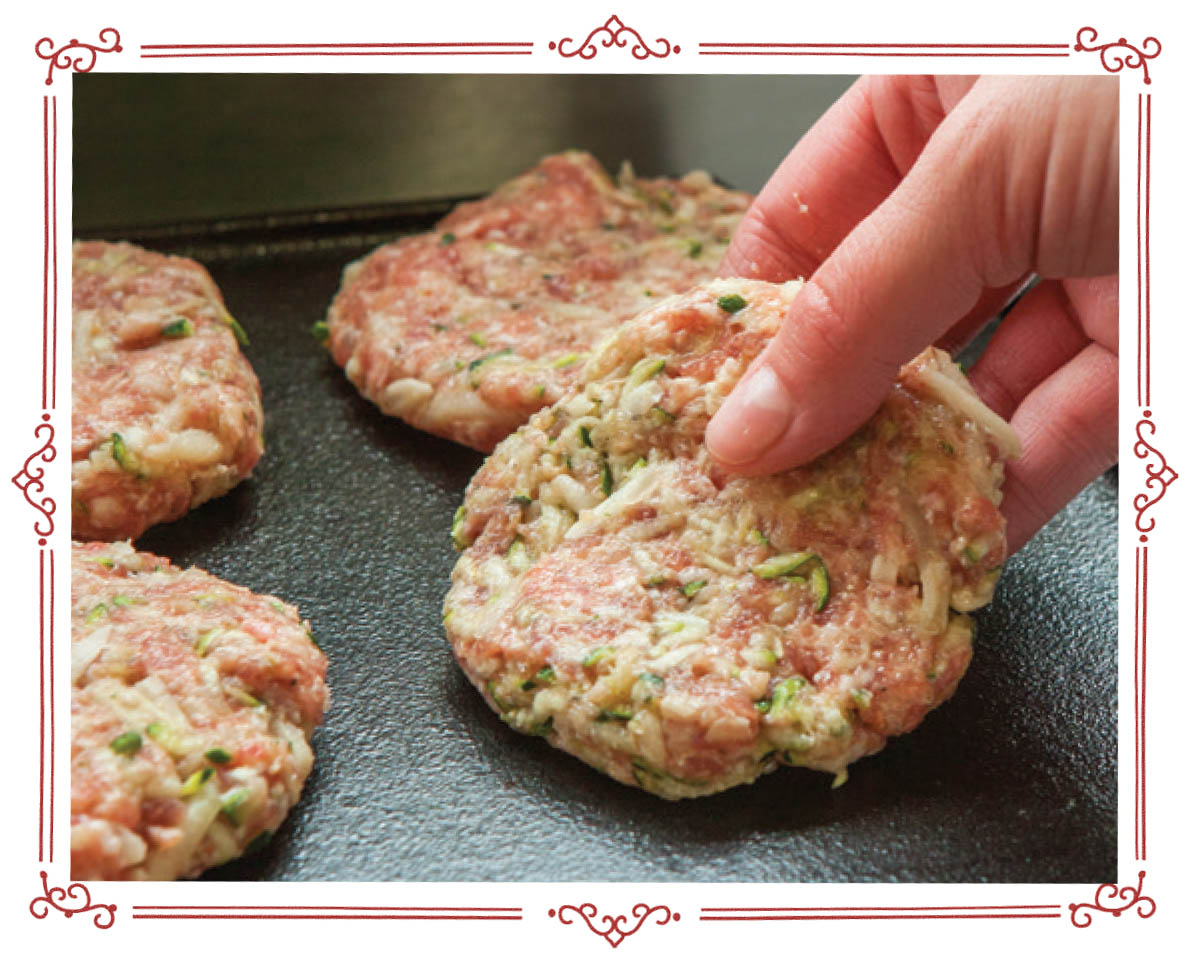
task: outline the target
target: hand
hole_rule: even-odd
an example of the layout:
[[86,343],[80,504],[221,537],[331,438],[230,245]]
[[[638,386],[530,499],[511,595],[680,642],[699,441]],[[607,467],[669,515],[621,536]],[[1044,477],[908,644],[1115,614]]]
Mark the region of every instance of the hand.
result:
[[901,365],[932,342],[952,351],[961,346],[1035,274],[1045,279],[1020,298],[969,375],[980,396],[1016,428],[1023,445],[1022,458],[1007,465],[1003,504],[1010,552],[1018,548],[1085,485],[1117,460],[1117,387],[1118,87],[1113,78],[862,77],[790,152],[751,207],[722,262],[720,274],[778,281],[806,277],[783,326],[709,424],[706,439],[711,455],[732,471],[750,474],[776,472],[807,461],[840,442],[871,415],[886,395]]

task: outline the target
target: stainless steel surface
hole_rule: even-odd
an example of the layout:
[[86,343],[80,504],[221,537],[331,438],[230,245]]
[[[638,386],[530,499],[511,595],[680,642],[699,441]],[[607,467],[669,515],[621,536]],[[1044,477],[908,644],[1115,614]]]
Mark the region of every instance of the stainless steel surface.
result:
[[541,155],[572,147],[589,149],[611,168],[630,158],[643,175],[676,174],[701,166],[734,187],[755,192],[797,139],[852,81],[851,77],[451,75],[374,75],[78,74],[74,82],[74,211],[76,236],[107,225],[147,225],[257,213],[300,210],[481,193],[533,164]]

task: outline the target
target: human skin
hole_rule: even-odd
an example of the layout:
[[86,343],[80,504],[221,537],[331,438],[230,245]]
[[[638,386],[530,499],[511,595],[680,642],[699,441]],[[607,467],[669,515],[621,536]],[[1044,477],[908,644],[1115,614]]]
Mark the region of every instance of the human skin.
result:
[[969,376],[981,397],[1016,429],[1024,446],[1021,459],[1007,465],[1003,507],[1010,551],[1018,549],[1085,485],[1117,460],[1118,85],[1112,77],[862,77],[791,151],[763,189],[738,230],[720,268],[722,275],[778,280],[807,277],[783,327],[708,425],[708,451],[727,468],[745,474],[777,472],[808,461],[841,441],[869,417],[888,392],[900,365],[930,343],[957,350],[1033,276],[1041,279],[1010,311]]

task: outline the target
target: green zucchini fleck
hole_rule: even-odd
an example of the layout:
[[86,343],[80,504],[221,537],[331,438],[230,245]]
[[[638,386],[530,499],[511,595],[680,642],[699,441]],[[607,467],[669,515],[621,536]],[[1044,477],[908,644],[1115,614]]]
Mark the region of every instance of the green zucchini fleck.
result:
[[756,528],[749,531],[749,539],[756,544],[766,546],[770,545],[768,538],[763,534],[761,530]]
[[631,707],[621,706],[609,708],[602,708],[596,716],[596,722],[602,722],[619,721],[623,722],[632,719],[634,712]]
[[474,332],[469,334],[469,340],[477,346],[482,348],[487,347],[488,343],[487,339],[482,333]]
[[707,580],[697,580],[686,583],[681,589],[682,594],[689,599],[693,598],[707,583]]
[[457,551],[461,551],[469,545],[469,541],[465,541],[464,530],[464,524],[467,513],[466,506],[461,505],[455,512],[451,528],[451,535],[454,547]]
[[474,376],[477,370],[495,359],[512,354],[512,348],[506,347],[473,360],[467,365],[467,370],[474,375],[469,377],[473,388],[478,387],[478,382],[475,381]]
[[185,797],[191,796],[197,792],[215,773],[212,767],[205,766],[201,770],[193,772],[183,784],[179,792],[180,796]]
[[119,467],[126,472],[137,473],[137,462],[134,456],[130,453],[122,436],[114,432],[110,436],[111,455]]
[[330,331],[328,323],[324,320],[319,320],[314,323],[311,328],[311,335],[318,341],[325,344],[329,339]]
[[774,579],[790,575],[813,560],[818,561],[819,557],[809,552],[801,552],[776,556],[752,567],[752,572],[761,579]]
[[510,502],[517,504],[525,508],[530,506],[534,500],[526,493],[516,493],[510,498]]
[[698,240],[689,240],[687,244],[688,246],[688,255],[692,258],[698,258],[702,252],[703,248],[702,242]]
[[665,686],[665,681],[663,677],[653,672],[644,672],[639,675],[639,679],[652,686],[661,687]]
[[546,683],[554,681],[557,676],[556,672],[551,665],[546,665],[535,674],[535,680]]
[[528,732],[531,736],[541,737],[545,737],[550,734],[553,729],[553,717],[547,717],[546,719],[531,726]]
[[215,764],[226,764],[232,761],[232,755],[225,749],[221,747],[214,747],[205,752],[206,759]]
[[592,651],[583,658],[582,665],[585,669],[593,666],[612,654],[614,649],[609,646],[601,646]]
[[622,391],[626,394],[662,372],[665,367],[666,360],[662,358],[643,358],[633,365],[626,378]]
[[108,615],[108,607],[101,603],[93,607],[87,614],[85,620],[85,625],[93,625]]
[[670,424],[675,422],[677,417],[672,413],[657,405],[651,407],[650,412],[653,416],[656,422],[660,425]]
[[164,325],[161,330],[162,336],[166,338],[180,338],[192,336],[195,331],[194,327],[190,320],[184,317],[180,317]]
[[252,707],[261,707],[262,701],[247,691],[241,690],[234,690],[233,695],[243,706]]
[[215,638],[224,632],[222,628],[212,628],[203,632],[198,639],[194,649],[199,657],[205,656],[210,648],[211,644]]
[[770,699],[766,698],[754,702],[754,706],[758,710],[759,714],[767,714],[771,710],[772,702]]
[[858,709],[864,711],[870,706],[872,699],[872,694],[867,688],[855,688],[850,691],[850,695]]
[[553,363],[553,367],[558,368],[564,368],[578,361],[579,357],[578,353],[569,353],[569,354],[562,356]]
[[729,314],[734,314],[744,308],[748,303],[740,294],[730,294],[722,296],[717,299],[717,304],[719,308]]
[[138,598],[133,598],[123,594],[118,594],[112,598],[113,605],[124,607],[136,605],[145,605],[146,601]]
[[224,321],[232,331],[239,345],[246,346],[249,344],[249,339],[244,329],[238,321],[230,314],[225,312]]
[[592,446],[592,442],[589,427],[585,425],[579,425],[577,433],[582,446],[590,448]]
[[136,754],[141,748],[143,743],[141,735],[135,731],[130,731],[122,734],[113,739],[110,744],[111,749],[117,753],[129,756]]
[[815,597],[815,611],[818,612],[823,610],[827,603],[830,595],[830,581],[827,568],[821,561],[810,573],[810,585]]
[[234,826],[239,826],[243,818],[242,809],[248,798],[249,792],[246,787],[238,787],[225,792],[220,799],[220,814],[224,817]]
[[501,712],[508,712],[514,707],[498,695],[496,691],[496,682],[490,679],[486,684],[487,691],[493,702]]
[[647,461],[645,457],[638,457],[628,470],[631,473],[647,466]]
[[797,694],[807,687],[807,682],[801,675],[781,680],[774,688],[771,697],[772,710],[776,712],[782,709],[794,701]]
[[613,479],[611,467],[606,459],[602,462],[600,482],[602,492],[606,497],[612,494],[613,487]]
[[440,238],[440,245],[448,245],[456,241],[456,236],[451,232],[445,232]]
[[819,556],[810,552],[778,555],[752,567],[753,574],[763,579],[775,579],[782,578],[789,582],[809,583],[815,599],[815,611],[819,613],[826,605],[830,595],[830,580],[827,568]]

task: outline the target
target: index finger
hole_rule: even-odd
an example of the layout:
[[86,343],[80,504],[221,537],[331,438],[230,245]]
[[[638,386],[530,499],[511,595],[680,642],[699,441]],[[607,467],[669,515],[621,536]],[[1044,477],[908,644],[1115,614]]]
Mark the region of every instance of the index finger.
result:
[[763,188],[737,230],[720,267],[720,274],[777,281],[809,277],[838,244],[894,190],[920,153],[945,112],[934,79],[915,76],[865,77],[854,83],[793,148]]

